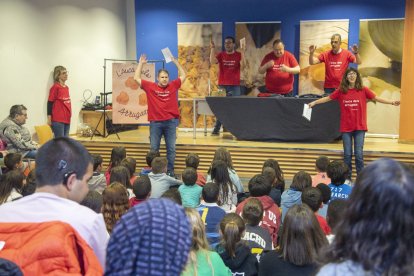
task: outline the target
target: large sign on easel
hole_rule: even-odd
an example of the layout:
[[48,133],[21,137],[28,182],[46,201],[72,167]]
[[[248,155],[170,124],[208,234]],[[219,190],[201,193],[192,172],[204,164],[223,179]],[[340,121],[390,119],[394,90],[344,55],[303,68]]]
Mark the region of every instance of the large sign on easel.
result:
[[[146,93],[139,87],[137,82],[134,80],[134,76],[137,65],[136,63],[112,63],[112,84],[113,114],[112,118],[114,124],[135,124],[148,123],[147,113],[148,111]],[[148,63],[143,66],[141,77],[142,79],[150,81],[155,81],[155,63]]]

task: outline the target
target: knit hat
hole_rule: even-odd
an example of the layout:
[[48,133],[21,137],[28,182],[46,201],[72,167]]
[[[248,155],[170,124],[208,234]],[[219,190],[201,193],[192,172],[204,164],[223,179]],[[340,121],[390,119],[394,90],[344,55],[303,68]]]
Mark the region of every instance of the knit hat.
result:
[[191,241],[191,227],[182,207],[167,199],[152,199],[135,206],[119,220],[112,233],[107,247],[107,251],[105,275],[179,275],[187,262]]

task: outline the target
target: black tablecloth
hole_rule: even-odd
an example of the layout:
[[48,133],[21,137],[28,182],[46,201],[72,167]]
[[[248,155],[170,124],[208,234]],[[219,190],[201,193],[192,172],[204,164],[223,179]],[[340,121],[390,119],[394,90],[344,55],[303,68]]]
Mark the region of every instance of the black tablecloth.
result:
[[340,137],[339,127],[340,113],[339,104],[335,101],[331,101],[327,103],[315,106],[312,111],[312,117],[310,122],[302,116],[304,104],[312,101],[315,99],[293,98],[285,98],[273,97],[267,98],[245,97],[206,97],[207,102],[215,115],[232,134],[238,139],[243,140],[254,140],[258,141],[269,140],[289,142],[318,142],[323,143],[330,142]]

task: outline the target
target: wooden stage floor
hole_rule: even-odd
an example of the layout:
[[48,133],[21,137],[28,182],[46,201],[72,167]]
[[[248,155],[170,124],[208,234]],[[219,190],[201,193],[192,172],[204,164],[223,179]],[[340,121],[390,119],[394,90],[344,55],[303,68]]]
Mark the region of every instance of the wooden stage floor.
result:
[[[333,159],[342,159],[343,148],[341,140],[330,143],[295,143],[273,142],[240,141],[234,138],[230,134],[217,136],[204,135],[204,132],[198,132],[194,140],[192,131],[178,130],[176,143],[177,155],[175,164],[177,173],[181,173],[184,168],[186,155],[191,151],[199,154],[201,161],[200,170],[206,173],[217,147],[226,147],[231,152],[235,169],[243,177],[250,177],[260,172],[264,160],[271,158],[278,160],[288,180],[299,170],[305,170],[314,175],[314,161],[320,155],[325,155]],[[145,167],[145,155],[149,148],[149,129],[144,125],[135,130],[118,133],[120,140],[114,133],[105,138],[100,136],[88,137],[76,137],[88,148],[91,153],[101,154],[106,164],[109,160],[111,149],[116,146],[123,146],[127,148],[128,155],[137,159],[137,168]],[[376,159],[383,157],[393,158],[408,163],[414,163],[414,145],[398,143],[398,139],[365,137],[364,155],[366,164]],[[165,149],[162,144],[161,155],[165,154]]]

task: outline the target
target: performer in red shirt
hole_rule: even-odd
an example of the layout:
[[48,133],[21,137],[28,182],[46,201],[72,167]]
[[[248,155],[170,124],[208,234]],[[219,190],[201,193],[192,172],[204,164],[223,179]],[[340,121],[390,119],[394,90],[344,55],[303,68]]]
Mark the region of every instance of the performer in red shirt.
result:
[[[224,45],[225,50],[215,55],[215,46],[214,42],[210,39],[210,64],[219,64],[219,73],[218,82],[219,88],[226,91],[226,96],[241,96],[240,81],[240,73],[244,59],[244,53],[245,49],[242,47],[240,52],[236,51],[235,50],[236,43],[234,37],[228,36],[225,38]],[[217,120],[213,130],[212,135],[218,135],[221,127],[221,122]]]
[[148,101],[148,119],[150,122],[150,138],[151,150],[159,151],[162,136],[163,136],[166,144],[167,156],[168,161],[167,174],[174,177],[174,165],[176,153],[175,149],[177,120],[179,118],[178,99],[178,90],[186,78],[186,73],[184,69],[174,57],[172,61],[177,66],[179,73],[179,78],[169,82],[169,72],[164,69],[159,69],[157,77],[158,83],[151,82],[141,79],[141,73],[143,64],[147,63],[146,55],[141,55],[139,61],[134,78],[140,86],[146,93]]
[[278,94],[289,97],[293,96],[292,92],[294,79],[293,75],[300,73],[300,68],[297,61],[293,55],[289,52],[284,50],[284,44],[282,40],[276,39],[273,43],[273,51],[264,57],[258,70],[260,74],[266,73],[265,81],[266,91],[268,93],[261,93],[257,96],[262,97],[271,96],[271,94]]
[[351,177],[352,169],[352,146],[354,143],[354,149],[356,169],[358,175],[364,166],[363,155],[363,149],[365,133],[367,131],[366,108],[367,99],[382,103],[396,106],[400,105],[400,101],[396,101],[380,98],[372,91],[366,87],[362,87],[362,78],[358,71],[354,68],[348,68],[343,76],[342,80],[338,89],[328,96],[322,98],[309,103],[309,107],[313,107],[318,104],[325,103],[332,100],[337,100],[339,103],[341,111],[340,120],[340,131],[342,132],[342,136],[344,151],[344,162],[349,166],[349,178]]
[[334,34],[331,38],[331,43],[332,49],[328,51],[322,53],[317,57],[313,56],[316,49],[316,45],[311,45],[309,48],[310,55],[309,56],[309,64],[314,65],[323,62],[325,63],[325,76],[324,91],[328,94],[332,93],[335,89],[339,87],[342,78],[344,74],[350,63],[354,63],[361,64],[361,58],[360,58],[358,46],[355,44],[351,47],[352,53],[349,51],[340,47],[341,43],[341,34]]
[[70,123],[71,119],[71,101],[69,93],[69,88],[66,83],[68,77],[68,73],[65,67],[61,66],[55,66],[53,75],[55,83],[50,89],[47,107],[47,122],[51,127],[55,137],[69,136]]

